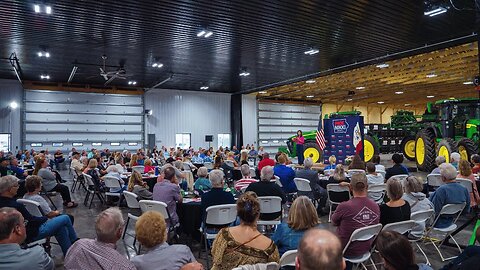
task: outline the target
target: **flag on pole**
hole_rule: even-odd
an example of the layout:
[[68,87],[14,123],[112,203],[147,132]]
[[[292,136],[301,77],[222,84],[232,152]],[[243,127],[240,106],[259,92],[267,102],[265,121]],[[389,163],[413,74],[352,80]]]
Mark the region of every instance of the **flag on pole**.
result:
[[326,145],[323,128],[322,111],[323,104],[320,104],[320,114],[318,126],[316,133],[316,141],[322,151],[325,149]]

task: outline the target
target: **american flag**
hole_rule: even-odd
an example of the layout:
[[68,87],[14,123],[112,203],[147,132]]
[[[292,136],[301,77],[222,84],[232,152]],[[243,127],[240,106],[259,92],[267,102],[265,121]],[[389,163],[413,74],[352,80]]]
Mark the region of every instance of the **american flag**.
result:
[[316,134],[316,141],[322,151],[325,149],[326,145],[323,128],[322,111],[322,105],[324,104],[321,104],[320,107],[320,114],[318,126]]

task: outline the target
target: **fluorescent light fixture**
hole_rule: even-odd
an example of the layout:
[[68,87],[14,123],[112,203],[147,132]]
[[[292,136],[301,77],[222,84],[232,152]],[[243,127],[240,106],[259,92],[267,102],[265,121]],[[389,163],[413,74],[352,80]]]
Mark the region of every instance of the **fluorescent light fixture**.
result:
[[386,102],[382,101],[379,101],[376,103],[380,104],[384,104]]
[[316,81],[312,79],[308,80],[307,79],[306,83],[309,84],[315,83]]
[[197,33],[197,37],[201,37],[206,34],[206,31],[205,30],[201,30],[201,31]]
[[131,146],[136,146],[139,144],[136,142],[129,142],[128,145]]
[[205,33],[204,37],[206,38],[210,37],[213,33],[212,31],[209,31]]
[[456,97],[451,97],[448,99],[454,100],[455,98]]
[[46,52],[45,55],[45,57],[49,58],[50,57],[50,53]]
[[57,143],[59,142],[55,143],[56,142],[52,143],[52,146],[55,147],[61,147],[65,144],[61,143]]
[[102,146],[102,143],[97,143],[99,142],[96,143],[92,143],[92,146]]
[[41,147],[44,145],[41,143],[31,143],[31,145],[30,143],[31,147]]
[[273,140],[273,143],[279,143],[279,141],[277,140]]
[[157,63],[153,63],[152,66],[153,67],[157,67],[159,65]]
[[259,94],[267,94],[267,91],[260,91]]
[[238,75],[243,76],[245,77],[250,75],[250,73],[246,71],[244,71],[242,72]]
[[399,95],[405,93],[402,91],[396,91],[395,94]]
[[210,88],[207,86],[201,86],[200,89],[202,90],[206,90]]
[[385,68],[389,67],[389,64],[385,63],[380,64],[376,65],[377,68],[382,68],[380,69]]
[[52,13],[52,9],[51,6],[47,6],[45,7],[46,13],[47,14],[51,14]]
[[265,141],[261,141],[261,143],[266,144],[269,142],[267,141],[263,140]]
[[120,146],[120,143],[118,142],[111,142],[110,145],[113,146]]
[[163,64],[161,63],[154,62],[152,65],[152,67],[157,68],[162,68],[163,66]]
[[359,86],[355,88],[358,90],[362,90],[366,88],[363,86]]
[[40,13],[40,5],[36,4],[35,3],[34,8],[35,13]]
[[46,80],[50,79],[50,76],[48,75],[40,75],[40,78],[43,79],[48,79]]
[[313,95],[308,95],[305,97],[309,98],[313,98],[315,96]]
[[50,53],[45,51],[41,51],[37,53],[38,57],[44,57],[48,58],[50,57]]
[[18,108],[18,103],[14,101],[12,101],[9,105],[10,108],[14,109]]
[[411,104],[407,103],[403,105],[406,107],[411,106]]
[[43,53],[42,52],[38,52],[37,54],[39,57],[43,57]]
[[434,98],[436,96],[431,95],[427,95],[427,98]]
[[304,52],[305,53],[303,54],[312,55],[319,53],[319,50],[318,49],[314,49],[312,48]]
[[128,84],[131,85],[136,85],[137,82],[135,81],[129,81]]
[[427,74],[426,77],[429,78],[433,78],[439,76],[433,73],[429,73],[431,74]]
[[431,17],[439,15],[444,13],[447,12],[447,9],[443,7],[439,7],[425,12],[424,13],[425,16],[429,16]]
[[474,83],[471,81],[467,81],[462,83],[465,85],[471,85]]
[[78,146],[76,147],[80,146],[83,146],[83,143],[79,142],[75,142],[71,144],[73,145],[71,146]]
[[352,101],[353,99],[352,98],[348,98],[347,101]]

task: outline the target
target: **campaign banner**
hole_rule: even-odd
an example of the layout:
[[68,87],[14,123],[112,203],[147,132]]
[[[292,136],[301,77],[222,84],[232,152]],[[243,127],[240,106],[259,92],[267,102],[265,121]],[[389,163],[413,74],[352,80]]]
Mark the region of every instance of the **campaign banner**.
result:
[[323,122],[326,144],[323,155],[324,163],[328,164],[328,158],[332,155],[336,156],[337,164],[344,164],[346,157],[359,154],[363,161],[364,158],[364,147],[363,149],[364,125],[363,116],[337,116],[336,118],[324,119]]

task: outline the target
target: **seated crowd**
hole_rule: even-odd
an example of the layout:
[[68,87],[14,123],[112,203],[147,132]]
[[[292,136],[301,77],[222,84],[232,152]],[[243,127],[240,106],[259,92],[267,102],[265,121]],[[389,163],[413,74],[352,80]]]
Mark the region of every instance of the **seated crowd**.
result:
[[[262,148],[257,152],[252,145],[241,149],[190,149],[156,148],[145,152],[141,149],[132,154],[128,151],[110,153],[109,149],[77,152],[74,148],[65,159],[57,151],[52,158],[46,150],[39,153],[32,151],[19,152],[15,157],[0,155],[0,245],[0,264],[8,265],[8,269],[22,269],[29,260],[28,269],[54,269],[53,261],[41,246],[29,247],[28,244],[54,236],[63,252],[65,269],[203,269],[188,246],[168,244],[170,228],[181,226],[176,207],[184,201],[185,192],[191,190],[200,198],[201,218],[205,221],[208,206],[236,204],[237,220],[228,226],[221,226],[208,233],[216,233],[216,239],[210,245],[214,269],[232,269],[241,265],[278,263],[282,255],[291,250],[298,250],[295,269],[352,269],[353,265],[345,258],[364,255],[375,245],[385,269],[432,269],[425,264],[416,264],[414,252],[407,238],[422,238],[427,227],[446,228],[456,221],[452,215],[440,216],[434,225],[431,221],[417,222],[407,236],[391,231],[381,231],[375,243],[371,240],[351,243],[344,251],[354,230],[377,224],[385,225],[411,219],[412,213],[433,209],[437,216],[446,204],[465,204],[464,212],[468,212],[480,202],[474,174],[479,172],[480,157],[473,154],[471,162],[453,158],[454,164],[447,163],[440,156],[436,160],[438,167],[431,173],[439,175],[444,183],[431,192],[431,187],[409,173],[401,154],[392,154],[392,167],[386,168],[380,164],[380,156],[376,156],[367,164],[356,154],[349,164],[337,164],[334,155],[328,158],[329,164],[318,171],[310,157],[306,158],[302,167],[294,168],[286,154],[278,152],[274,161]],[[153,200],[167,204],[168,217],[153,211],[144,212],[135,223],[135,235],[143,250],[129,260],[115,249],[126,228],[121,211],[117,208],[109,208],[99,214],[95,221],[96,239],[79,239],[73,226],[74,216],[52,209],[43,196],[49,192],[60,192],[65,209],[77,207],[77,203],[72,201],[69,188],[58,172],[62,164],[70,161],[71,171],[79,177],[90,176],[94,185],[86,188],[115,193],[130,192],[136,195],[138,200]],[[332,185],[343,187],[345,196],[338,197],[338,204],[331,214],[332,225],[336,227],[336,233],[328,232],[328,226],[320,222],[319,216],[327,215],[328,190]],[[259,197],[277,196],[282,206],[288,205],[288,215],[284,220],[282,212],[262,213]],[[43,216],[33,216],[22,203],[16,200],[20,197],[39,203]],[[280,222],[269,235],[257,224],[259,220]],[[370,194],[369,187],[385,185],[386,198]],[[309,180],[310,191],[297,190],[295,178]],[[117,178],[120,185],[118,189],[106,188],[105,177]],[[460,259],[467,260],[480,255],[479,249],[471,249]],[[473,183],[471,193],[458,181],[459,177]],[[156,181],[152,187],[144,180],[144,175],[155,175]],[[34,167],[29,173],[18,165],[20,161]],[[195,183],[187,183],[187,175],[191,172]],[[21,185],[25,188],[24,195],[18,192]],[[256,159],[260,159],[256,168],[251,165],[256,163]],[[404,174],[404,179],[393,177]]]

